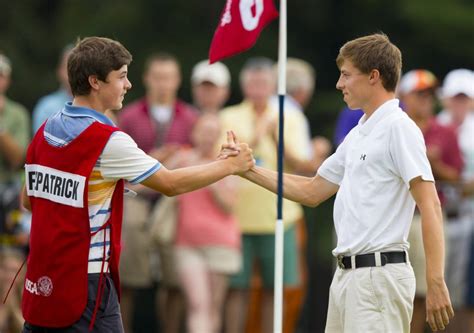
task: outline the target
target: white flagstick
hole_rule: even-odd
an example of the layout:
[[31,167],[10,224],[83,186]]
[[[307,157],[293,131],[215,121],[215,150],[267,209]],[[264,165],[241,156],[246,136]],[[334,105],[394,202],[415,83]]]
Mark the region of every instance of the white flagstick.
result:
[[277,218],[275,230],[275,260],[274,283],[274,323],[273,328],[275,333],[282,333],[283,304],[283,267],[284,229],[282,212],[283,194],[283,168],[284,146],[284,102],[286,91],[286,71],[287,49],[287,10],[286,0],[280,0],[279,27],[278,71],[279,118],[279,132],[278,155],[278,181]]

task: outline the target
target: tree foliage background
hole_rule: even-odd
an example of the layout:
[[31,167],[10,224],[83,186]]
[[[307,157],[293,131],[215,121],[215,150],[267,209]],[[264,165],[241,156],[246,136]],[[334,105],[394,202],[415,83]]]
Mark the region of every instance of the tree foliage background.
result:
[[[226,0],[101,0],[20,0],[14,1],[0,0],[0,49],[11,58],[14,68],[12,86],[9,93],[11,97],[23,103],[31,110],[38,98],[57,87],[54,69],[60,52],[64,45],[72,43],[79,37],[98,35],[119,39],[132,53],[135,59],[130,68],[130,76],[134,87],[127,97],[128,102],[142,94],[141,73],[144,60],[150,52],[160,50],[174,53],[181,60],[183,73],[183,84],[180,95],[189,101],[189,74],[194,63],[207,57],[208,48]],[[404,71],[415,68],[426,68],[432,70],[441,80],[449,70],[460,67],[474,68],[474,0],[357,0],[288,0],[288,55],[307,59],[316,69],[318,74],[316,95],[308,111],[314,132],[330,136],[337,111],[342,107],[342,100],[335,89],[338,71],[334,61],[340,46],[346,41],[358,36],[379,31],[385,32],[401,48],[404,58]],[[233,75],[233,92],[230,103],[238,102],[241,98],[236,75],[244,61],[251,55],[264,55],[276,60],[278,33],[278,25],[276,20],[265,30],[254,48],[250,51],[225,61]]]

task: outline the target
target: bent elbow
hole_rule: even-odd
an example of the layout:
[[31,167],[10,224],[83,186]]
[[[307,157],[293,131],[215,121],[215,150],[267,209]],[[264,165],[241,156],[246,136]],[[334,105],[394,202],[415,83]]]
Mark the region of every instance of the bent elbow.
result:
[[307,196],[307,197],[303,199],[300,203],[306,206],[313,208],[317,207],[321,202],[321,200],[318,200],[318,198],[314,196]]
[[172,197],[176,196],[180,194],[178,190],[174,186],[170,186],[163,189],[162,189],[161,193],[166,196],[171,197]]
[[319,207],[320,201],[314,200],[308,200],[304,202],[303,201],[303,205],[313,208],[317,207],[318,205]]

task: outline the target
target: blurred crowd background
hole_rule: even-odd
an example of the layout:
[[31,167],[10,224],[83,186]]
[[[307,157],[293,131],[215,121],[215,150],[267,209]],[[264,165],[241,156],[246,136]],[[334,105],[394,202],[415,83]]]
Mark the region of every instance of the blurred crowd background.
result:
[[[216,156],[216,146],[225,139],[225,130],[233,129],[241,140],[250,143],[259,164],[276,169],[276,111],[275,86],[278,27],[276,21],[265,29],[255,47],[245,53],[209,67],[206,60],[208,49],[225,1],[140,0],[134,1],[26,1],[7,2],[2,0],[0,23],[0,291],[3,298],[27,253],[29,215],[20,208],[17,194],[21,187],[25,148],[41,124],[71,99],[68,89],[66,65],[67,57],[77,38],[95,35],[117,39],[130,50],[134,58],[128,73],[134,88],[125,96],[124,110],[108,114],[122,130],[129,134],[144,151],[158,159],[169,168],[205,163]],[[403,56],[403,75],[398,91],[401,106],[422,130],[444,210],[447,250],[446,277],[457,316],[447,332],[471,332],[474,328],[474,2],[467,0],[332,1],[316,0],[288,2],[288,83],[285,168],[289,172],[310,176],[356,124],[362,111],[345,109],[341,94],[334,88],[339,72],[335,62],[339,47],[346,41],[365,34],[382,31],[401,49]],[[273,280],[273,224],[276,214],[276,197],[233,176],[208,188],[171,199],[158,196],[139,186],[126,186],[139,195],[125,199],[122,269],[122,310],[126,332],[241,332],[254,333],[271,331]],[[335,243],[332,219],[332,199],[315,209],[285,202],[285,332],[323,332],[325,323],[329,286],[335,263],[331,253]],[[416,213],[410,235],[410,257],[418,277],[412,332],[424,332],[424,263],[419,220]],[[18,332],[23,320],[19,308],[22,286],[21,274],[5,305],[0,304],[0,332]]]

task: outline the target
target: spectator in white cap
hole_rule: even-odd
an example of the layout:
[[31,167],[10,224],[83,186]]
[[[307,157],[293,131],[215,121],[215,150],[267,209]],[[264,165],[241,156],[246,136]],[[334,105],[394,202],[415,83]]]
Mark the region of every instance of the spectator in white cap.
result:
[[191,81],[192,85],[192,92],[194,105],[203,113],[216,113],[221,109],[228,99],[230,94],[230,87],[231,77],[228,68],[222,63],[218,62],[211,65],[208,60],[202,60],[195,65],[192,71]]
[[[474,246],[473,242],[474,236],[474,141],[473,137],[474,129],[474,71],[467,69],[455,69],[446,75],[440,93],[444,109],[438,116],[440,122],[454,126],[457,130],[458,138],[465,165],[461,177],[462,182],[460,188],[463,192],[463,197],[459,204],[459,216],[455,223],[447,223],[447,239],[451,247],[446,262],[452,265],[464,257],[466,262],[471,261],[470,265],[447,266],[447,271],[446,275],[448,287],[456,286],[459,293],[453,295],[453,304],[460,315],[459,319],[470,318],[470,328],[464,327],[464,331],[474,331]],[[466,273],[466,266],[472,267]]]
[[457,127],[461,126],[467,116],[472,117],[472,112],[470,116],[468,111],[472,111],[473,107],[474,97],[474,71],[467,69],[455,69],[448,73],[445,78],[440,93],[441,98],[445,109],[439,116],[440,121],[447,123],[451,123]]

